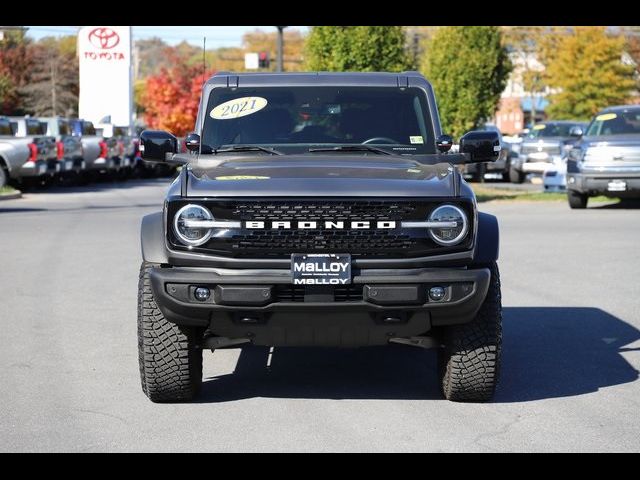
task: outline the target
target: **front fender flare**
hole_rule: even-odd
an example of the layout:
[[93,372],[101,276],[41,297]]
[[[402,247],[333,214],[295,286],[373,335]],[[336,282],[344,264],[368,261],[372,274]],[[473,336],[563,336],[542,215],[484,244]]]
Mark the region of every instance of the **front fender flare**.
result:
[[499,254],[499,227],[497,218],[493,215],[482,212],[478,212],[478,228],[475,252],[473,262],[476,265],[485,265],[498,260]]
[[141,247],[143,260],[146,262],[160,264],[168,264],[168,259],[165,244],[165,237],[163,219],[163,212],[156,212],[143,217],[141,225]]

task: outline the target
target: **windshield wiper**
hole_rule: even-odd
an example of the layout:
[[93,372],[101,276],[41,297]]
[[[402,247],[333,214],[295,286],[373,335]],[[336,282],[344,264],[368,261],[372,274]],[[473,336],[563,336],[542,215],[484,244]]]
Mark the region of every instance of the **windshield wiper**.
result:
[[214,154],[229,152],[261,151],[275,155],[284,155],[284,153],[277,150],[266,147],[254,145],[233,145],[233,146],[222,148],[213,149]]
[[352,145],[343,145],[331,147],[326,147],[310,148],[308,151],[312,153],[317,152],[339,152],[343,151],[347,152],[352,151],[366,151],[373,152],[378,154],[391,155],[391,153],[385,150],[375,147],[367,145],[361,144],[354,144]]

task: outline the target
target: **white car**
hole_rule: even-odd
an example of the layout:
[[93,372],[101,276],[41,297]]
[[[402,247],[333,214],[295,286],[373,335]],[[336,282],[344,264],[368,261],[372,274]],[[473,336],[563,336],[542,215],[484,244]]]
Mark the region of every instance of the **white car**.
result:
[[567,169],[567,162],[566,158],[555,157],[552,163],[547,165],[547,166],[543,172],[543,186],[545,192],[565,192],[567,183],[566,179]]

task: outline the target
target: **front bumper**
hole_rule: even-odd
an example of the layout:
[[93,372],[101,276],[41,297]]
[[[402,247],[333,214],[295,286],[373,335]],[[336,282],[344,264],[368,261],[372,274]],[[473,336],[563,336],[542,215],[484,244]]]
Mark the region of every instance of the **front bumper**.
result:
[[39,160],[34,162],[27,162],[20,167],[19,173],[19,177],[26,178],[32,178],[50,176],[57,172],[56,163],[50,162],[43,160]]
[[60,161],[60,173],[68,173],[72,172],[79,173],[86,169],[86,165],[85,161],[81,158],[66,158]]
[[103,171],[107,171],[112,170],[116,168],[116,164],[114,159],[110,158],[98,157],[92,162],[87,165],[88,169],[92,170]]
[[541,158],[535,158],[525,157],[525,158],[521,165],[521,170],[526,173],[533,173],[542,174],[546,170],[555,167],[562,158],[558,155],[547,155],[544,160],[540,157]]
[[[239,270],[208,268],[174,267],[167,268],[155,267],[150,270],[151,285],[157,305],[168,320],[178,324],[206,327],[212,334],[230,338],[248,338],[253,344],[274,346],[297,345],[345,346],[386,345],[391,337],[410,337],[424,334],[433,327],[470,322],[474,318],[486,296],[490,279],[490,270],[485,268],[471,269],[439,268],[395,270],[359,270],[353,278],[352,289],[361,293],[352,300],[340,300],[336,291],[329,287],[304,290],[301,296],[290,295],[291,279],[288,270]],[[428,298],[427,290],[433,286],[443,286],[447,292],[443,301],[433,301]],[[195,287],[205,287],[211,290],[211,297],[203,302],[196,300],[194,294]],[[282,291],[290,292],[283,296]]]
[[607,172],[599,173],[567,173],[567,188],[571,190],[590,195],[597,195],[601,194],[614,197],[640,197],[640,173]]

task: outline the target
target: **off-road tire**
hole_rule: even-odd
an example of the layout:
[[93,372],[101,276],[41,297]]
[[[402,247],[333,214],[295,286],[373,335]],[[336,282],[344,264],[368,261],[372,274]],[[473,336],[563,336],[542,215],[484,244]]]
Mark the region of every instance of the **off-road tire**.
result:
[[441,384],[445,398],[452,401],[471,402],[480,402],[492,400],[499,376],[502,335],[502,314],[500,281],[498,265],[494,262],[487,266],[491,269],[491,278],[487,295],[476,317],[469,323],[445,327],[442,336],[444,346],[439,352]]
[[512,183],[518,184],[522,184],[525,180],[526,176],[525,173],[518,170],[514,168],[510,168],[509,173],[509,181]]
[[571,209],[584,209],[587,207],[589,196],[585,194],[581,194],[572,190],[568,190],[567,195],[568,193],[568,202]]
[[192,400],[200,389],[202,381],[202,353],[201,346],[202,330],[195,328],[176,325],[167,320],[157,306],[151,287],[149,273],[153,264],[143,262],[140,269],[138,293],[138,342],[139,362],[142,390],[152,402],[182,402]]

